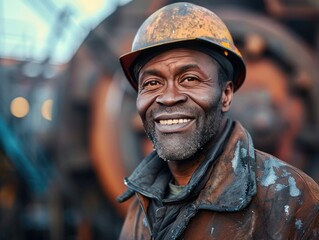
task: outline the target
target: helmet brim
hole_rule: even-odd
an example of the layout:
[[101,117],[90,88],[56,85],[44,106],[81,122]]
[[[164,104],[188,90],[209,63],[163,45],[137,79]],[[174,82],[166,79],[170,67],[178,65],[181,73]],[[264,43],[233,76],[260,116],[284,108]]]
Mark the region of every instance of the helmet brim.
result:
[[217,44],[206,39],[198,38],[193,39],[189,39],[172,41],[168,43],[167,42],[162,44],[153,45],[150,47],[142,48],[138,50],[125,54],[120,57],[120,63],[127,79],[134,89],[138,92],[138,80],[135,75],[134,71],[134,67],[138,61],[140,56],[146,54],[151,54],[155,56],[169,49],[180,48],[187,48],[188,44],[199,45],[203,47],[207,47],[223,55],[231,64],[233,68],[233,75],[232,79],[234,86],[234,92],[236,92],[244,82],[246,75],[246,69],[245,64],[241,56],[240,56],[226,48]]

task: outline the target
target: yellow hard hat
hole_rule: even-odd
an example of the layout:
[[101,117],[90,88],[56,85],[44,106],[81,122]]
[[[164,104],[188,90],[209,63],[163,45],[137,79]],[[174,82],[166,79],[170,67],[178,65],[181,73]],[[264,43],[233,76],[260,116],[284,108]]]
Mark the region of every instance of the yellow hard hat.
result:
[[234,92],[241,86],[245,79],[246,69],[242,56],[234,44],[231,34],[221,19],[211,11],[203,7],[194,4],[183,2],[173,3],[158,10],[148,17],[140,27],[135,36],[132,46],[132,51],[120,57],[120,62],[126,76],[133,87],[137,90],[138,86],[137,77],[135,71],[135,67],[138,62],[149,58],[147,56],[154,56],[167,49],[191,46],[197,46],[203,49],[207,49],[211,52],[215,52],[222,56],[232,67],[232,80],[234,84]]

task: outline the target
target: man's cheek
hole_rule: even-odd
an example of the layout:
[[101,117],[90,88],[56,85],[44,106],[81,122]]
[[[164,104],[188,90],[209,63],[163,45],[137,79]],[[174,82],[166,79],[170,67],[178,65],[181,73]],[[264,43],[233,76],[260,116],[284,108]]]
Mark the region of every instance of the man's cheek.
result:
[[155,102],[156,98],[156,96],[148,95],[138,95],[136,103],[137,110],[139,114],[142,118],[142,119],[145,118],[146,111],[148,110],[151,105]]
[[210,94],[199,94],[189,95],[189,96],[192,100],[194,102],[199,106],[206,111],[208,111],[213,108],[217,106],[220,100],[219,101],[220,96],[213,93],[208,93]]
[[144,121],[146,112],[150,105],[151,105],[147,99],[140,97],[138,97],[136,103],[137,110],[143,121]]

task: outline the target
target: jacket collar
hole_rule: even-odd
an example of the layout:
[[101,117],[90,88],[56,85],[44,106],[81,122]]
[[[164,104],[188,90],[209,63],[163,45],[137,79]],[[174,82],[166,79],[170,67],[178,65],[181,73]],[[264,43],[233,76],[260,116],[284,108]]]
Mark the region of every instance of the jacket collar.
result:
[[208,181],[204,188],[201,192],[195,203],[196,207],[202,209],[210,209],[216,211],[238,211],[248,205],[252,198],[256,193],[255,160],[254,147],[250,135],[242,126],[239,122],[235,122],[232,133],[227,143],[221,156],[217,160],[212,170]]
[[181,193],[180,199],[170,200],[163,200],[166,188],[171,178],[167,163],[158,157],[157,153],[153,152],[143,160],[129,178],[125,178],[125,182],[128,187],[128,191],[118,198],[119,201],[124,201],[137,192],[147,197],[154,198],[164,202],[180,201],[188,197],[192,193],[200,193],[195,203],[195,208],[216,210],[219,211],[236,211],[241,209],[247,205],[251,200],[251,198],[256,192],[254,149],[250,136],[244,128],[237,122],[228,121],[224,132],[219,141],[207,154],[207,160],[197,169],[189,183]]

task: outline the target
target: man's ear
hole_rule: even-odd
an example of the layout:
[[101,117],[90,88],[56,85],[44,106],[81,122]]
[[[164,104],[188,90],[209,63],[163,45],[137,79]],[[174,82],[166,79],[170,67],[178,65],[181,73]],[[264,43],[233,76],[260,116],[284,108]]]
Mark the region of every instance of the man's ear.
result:
[[233,86],[233,82],[232,81],[228,81],[225,86],[222,93],[222,112],[224,113],[229,111],[232,101],[234,90]]

